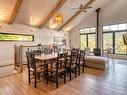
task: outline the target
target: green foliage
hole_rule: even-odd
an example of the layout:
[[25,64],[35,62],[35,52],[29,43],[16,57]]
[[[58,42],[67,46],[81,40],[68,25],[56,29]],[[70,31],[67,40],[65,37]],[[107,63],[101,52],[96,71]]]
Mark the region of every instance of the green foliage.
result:
[[23,35],[9,34],[2,34],[1,32],[0,37],[0,41],[33,41],[33,37],[29,35]]

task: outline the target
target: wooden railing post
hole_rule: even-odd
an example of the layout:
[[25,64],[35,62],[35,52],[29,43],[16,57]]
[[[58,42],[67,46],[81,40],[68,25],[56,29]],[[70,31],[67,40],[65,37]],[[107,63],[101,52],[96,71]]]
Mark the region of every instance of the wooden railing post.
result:
[[20,45],[20,72],[24,71],[23,70],[23,66],[22,55],[22,47],[24,46]]
[[16,45],[14,45],[14,69],[16,69]]

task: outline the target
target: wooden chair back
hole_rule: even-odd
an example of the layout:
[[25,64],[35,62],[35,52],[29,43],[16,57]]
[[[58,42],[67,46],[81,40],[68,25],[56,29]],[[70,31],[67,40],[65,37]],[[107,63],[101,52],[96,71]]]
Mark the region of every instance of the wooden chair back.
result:
[[27,59],[28,69],[32,68],[35,72],[36,70],[35,57],[35,54],[32,52],[28,52],[27,50],[26,55]]

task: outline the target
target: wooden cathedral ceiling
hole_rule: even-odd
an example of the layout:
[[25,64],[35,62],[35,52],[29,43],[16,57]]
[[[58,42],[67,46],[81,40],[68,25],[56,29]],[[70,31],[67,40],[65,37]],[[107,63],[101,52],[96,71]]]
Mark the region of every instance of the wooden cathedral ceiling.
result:
[[56,4],[56,5],[53,9],[44,20],[44,22],[43,20],[39,26],[39,28],[45,27],[44,26],[52,17],[62,6],[67,0],[61,0],[57,3],[59,4]]
[[[0,0],[0,22],[5,22],[9,24],[16,23],[17,23],[25,25],[29,25],[41,28],[45,27],[46,28],[54,29],[59,31],[62,30],[67,27],[68,28],[64,30],[67,31],[73,27],[69,28],[66,26],[72,26],[73,24],[70,25],[68,24],[77,18],[79,19],[79,16],[80,15],[82,16],[88,13],[83,13],[81,11],[77,10],[77,12],[76,12],[70,9],[73,8],[77,8],[81,5],[79,4],[83,4],[83,8],[90,7],[88,6],[93,6],[93,4],[95,1],[99,1],[95,3],[99,3],[100,0]],[[53,18],[55,14],[57,11],[61,12],[64,18],[64,22],[60,25],[55,25],[54,21],[53,23]],[[83,20],[82,19],[77,22],[80,23],[78,22]],[[91,10],[90,8],[88,11]],[[84,18],[82,17],[80,17],[80,18]],[[106,0],[102,0],[104,1]],[[76,24],[76,21],[75,22]],[[82,13],[82,15],[81,14]]]
[[17,13],[19,9],[20,8],[23,1],[24,0],[17,0],[14,7],[11,15],[9,19],[8,24],[12,24],[13,23]]
[[18,0],[0,0],[0,22],[7,22],[8,23],[14,8],[17,1]]
[[[63,28],[76,17],[83,11],[77,10],[77,12],[68,20],[57,30],[59,31]],[[88,7],[90,7],[90,6],[94,1],[95,3],[95,0],[91,0],[83,6],[83,10],[84,9]]]

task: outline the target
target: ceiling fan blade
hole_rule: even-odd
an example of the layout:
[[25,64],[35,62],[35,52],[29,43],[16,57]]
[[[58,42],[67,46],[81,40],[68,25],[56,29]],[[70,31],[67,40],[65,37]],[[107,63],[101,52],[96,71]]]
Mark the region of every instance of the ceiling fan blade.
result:
[[82,11],[86,13],[88,11],[84,10]]
[[70,8],[73,10],[78,10],[80,8]]
[[79,11],[87,12],[86,9],[89,9],[93,7],[88,7],[84,8],[82,3],[79,7],[80,8],[71,8],[72,10],[76,10],[75,14],[78,10]]
[[89,9],[93,7],[87,7],[84,9]]

